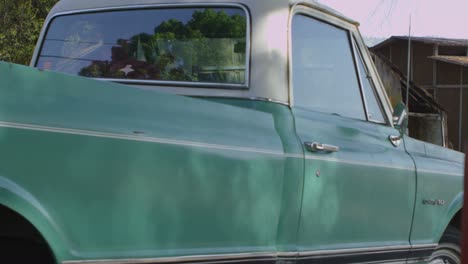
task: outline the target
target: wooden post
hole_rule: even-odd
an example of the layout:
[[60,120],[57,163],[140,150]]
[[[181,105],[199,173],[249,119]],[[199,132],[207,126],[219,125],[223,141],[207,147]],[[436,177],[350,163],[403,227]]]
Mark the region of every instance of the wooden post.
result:
[[[466,207],[465,207],[468,203],[468,197],[467,193],[468,189],[468,155],[465,155],[465,170],[464,191],[464,207],[462,218],[462,263],[464,264],[468,264],[468,211]],[[465,150],[468,150],[468,142],[466,142],[465,145]]]

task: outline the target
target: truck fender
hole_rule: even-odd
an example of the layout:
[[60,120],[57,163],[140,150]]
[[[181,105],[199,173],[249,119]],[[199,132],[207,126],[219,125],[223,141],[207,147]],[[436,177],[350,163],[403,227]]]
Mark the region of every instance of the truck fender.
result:
[[444,217],[441,221],[441,225],[439,227],[437,231],[436,241],[440,241],[441,238],[446,229],[450,223],[457,213],[461,211],[463,207],[463,204],[464,192],[460,192],[451,202],[447,208],[447,212]]
[[51,250],[57,260],[62,259],[67,253],[67,249],[71,248],[68,242],[61,233],[58,225],[53,220],[47,211],[35,197],[26,190],[14,182],[4,177],[0,176],[0,204],[12,210],[17,213],[32,224],[39,232],[47,243]]

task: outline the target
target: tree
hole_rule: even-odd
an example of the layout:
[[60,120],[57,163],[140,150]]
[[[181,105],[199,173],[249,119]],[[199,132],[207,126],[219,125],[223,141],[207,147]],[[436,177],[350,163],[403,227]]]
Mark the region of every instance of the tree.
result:
[[28,64],[31,58],[41,29],[45,19],[49,11],[58,0],[24,0],[18,1],[4,0],[0,0],[0,60],[23,64]]

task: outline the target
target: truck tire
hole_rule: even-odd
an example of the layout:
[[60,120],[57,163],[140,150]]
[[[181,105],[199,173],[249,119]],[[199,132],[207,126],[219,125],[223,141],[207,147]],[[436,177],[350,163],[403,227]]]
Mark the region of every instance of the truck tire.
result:
[[461,264],[461,231],[453,226],[448,226],[445,232],[440,241],[438,246],[432,255],[430,263],[453,264]]

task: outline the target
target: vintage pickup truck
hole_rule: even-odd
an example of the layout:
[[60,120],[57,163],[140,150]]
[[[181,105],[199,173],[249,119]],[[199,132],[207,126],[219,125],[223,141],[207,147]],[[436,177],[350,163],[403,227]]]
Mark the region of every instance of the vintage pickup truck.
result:
[[399,105],[393,110],[358,30],[357,23],[313,1],[301,0],[174,0],[62,0],[52,10],[45,23],[30,68],[0,62],[0,263],[124,264],[137,263],[253,263],[276,264],[353,263],[460,263],[460,233],[463,190],[463,154],[407,137],[405,106]]

